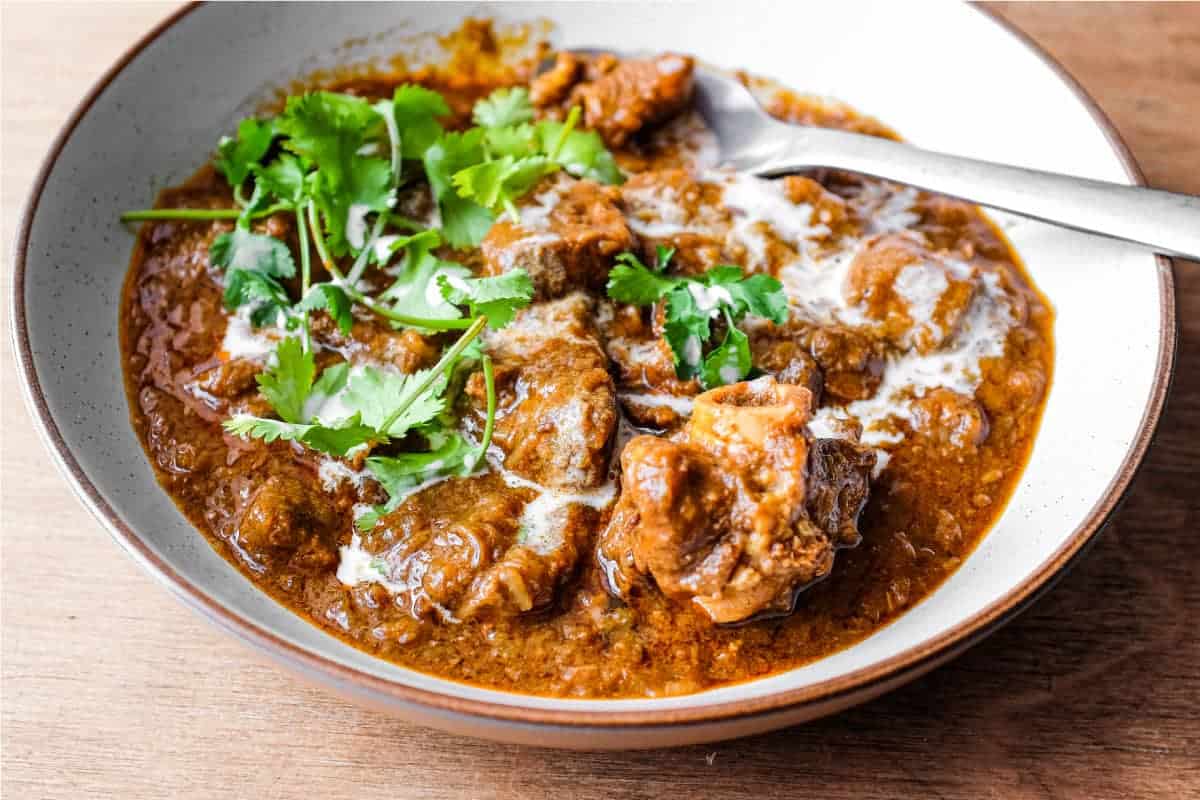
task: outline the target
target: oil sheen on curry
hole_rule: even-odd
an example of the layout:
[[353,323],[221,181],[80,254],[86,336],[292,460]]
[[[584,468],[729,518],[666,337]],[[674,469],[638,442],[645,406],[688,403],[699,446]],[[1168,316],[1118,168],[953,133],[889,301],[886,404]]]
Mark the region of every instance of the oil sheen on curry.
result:
[[[437,676],[520,693],[596,698],[676,695],[767,675],[820,658],[863,639],[920,601],[961,564],[1002,510],[1027,460],[1051,377],[1053,315],[1004,239],[974,206],[884,182],[826,170],[766,181],[717,164],[715,142],[692,107],[692,58],[672,52],[637,60],[547,52],[505,67],[490,25],[471,22],[456,35],[471,46],[447,65],[328,80],[320,93],[297,94],[220,142],[215,160],[143,214],[120,319],[132,420],[164,488],[218,551],[266,593],[332,634],[383,659]],[[746,78],[771,113],[784,120],[893,136],[887,128],[842,106]]]

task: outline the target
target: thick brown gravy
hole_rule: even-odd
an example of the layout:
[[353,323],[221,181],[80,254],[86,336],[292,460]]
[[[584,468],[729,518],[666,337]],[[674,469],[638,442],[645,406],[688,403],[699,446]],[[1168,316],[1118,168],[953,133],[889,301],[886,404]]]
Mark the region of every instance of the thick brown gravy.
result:
[[[571,272],[582,260],[599,259],[605,273],[614,256],[574,229],[558,231],[572,246],[552,265],[524,255],[543,295],[523,317],[525,332],[495,335],[502,405],[494,467],[483,475],[443,480],[409,497],[368,534],[355,534],[355,508],[384,498],[359,461],[330,459],[286,441],[265,444],[228,435],[219,424],[236,410],[264,413],[254,378],[264,365],[263,337],[223,308],[221,278],[209,265],[208,246],[230,222],[150,222],[140,230],[121,309],[122,344],[132,420],[165,490],[220,553],[271,596],[336,636],[383,658],[434,675],[523,693],[588,697],[627,697],[681,694],[766,675],[817,659],[861,640],[923,599],[959,566],[1000,514],[1026,463],[1052,373],[1052,312],[997,229],[974,206],[848,175],[822,172],[771,184],[714,170],[701,123],[686,109],[643,92],[647,108],[629,118],[598,104],[588,124],[601,129],[629,179],[619,188],[543,186],[529,206],[580,205],[570,223],[590,231],[618,229],[617,244],[651,256],[660,242],[677,248],[675,267],[685,273],[728,262],[781,278],[794,304],[788,325],[748,324],[756,368],[779,381],[769,394],[739,395],[731,404],[805,403],[789,388],[812,392],[820,407],[790,456],[803,461],[817,439],[854,437],[854,417],[866,427],[860,450],[878,459],[858,528],[862,542],[838,548],[831,572],[798,595],[794,612],[765,603],[742,624],[728,626],[666,585],[687,586],[692,574],[646,543],[647,508],[621,496],[619,459],[632,431],[657,431],[670,445],[661,462],[699,469],[701,427],[687,424],[699,386],[675,378],[649,311],[607,301],[602,287]],[[388,364],[404,373],[435,362],[448,337],[398,330],[363,315],[345,337],[317,313],[313,327],[325,360]],[[445,94],[462,126],[472,104],[500,84],[529,82],[528,70],[501,76],[426,73],[354,79],[331,88],[372,97],[389,96],[394,85],[414,79]],[[768,108],[782,119],[891,135],[874,121],[791,93],[776,92]],[[227,208],[233,200],[224,179],[208,167],[158,199],[161,207]],[[443,253],[481,274],[529,234],[494,230],[480,250]],[[346,583],[348,557],[392,559],[383,569],[395,578]],[[480,388],[469,381],[460,407],[465,430],[478,433]],[[294,221],[281,213],[256,227],[297,247]],[[558,458],[568,428],[590,460],[569,464]],[[621,506],[642,516],[628,541],[610,519]],[[545,493],[573,469],[591,489]],[[585,411],[571,426],[544,423],[578,400]],[[732,456],[708,470],[745,474],[751,468]],[[682,494],[716,477],[706,473],[679,486]],[[419,213],[423,195],[416,189],[401,201]],[[553,269],[565,269],[567,287],[555,288]],[[553,539],[538,551],[529,537]],[[934,367],[954,376],[929,379]]]

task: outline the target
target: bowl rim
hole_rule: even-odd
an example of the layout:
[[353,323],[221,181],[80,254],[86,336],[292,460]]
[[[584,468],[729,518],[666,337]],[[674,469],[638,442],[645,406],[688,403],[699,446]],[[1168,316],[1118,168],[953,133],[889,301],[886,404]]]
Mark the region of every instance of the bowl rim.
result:
[[[530,707],[478,700],[401,684],[303,649],[256,622],[220,606],[156,555],[108,504],[69,449],[51,413],[34,365],[25,306],[27,257],[33,222],[48,178],[70,136],[98,98],[134,58],[203,3],[191,2],[171,13],[126,50],[91,87],[59,131],[40,166],[20,214],[14,247],[11,304],[11,330],[25,401],[48,449],[74,492],[128,554],[186,604],[218,626],[285,664],[336,686],[359,686],[383,704],[414,704],[427,710],[516,723],[584,728],[658,728],[773,715],[803,707],[838,709],[899,686],[977,643],[1028,607],[1062,576],[1100,532],[1123,501],[1143,461],[1162,414],[1174,372],[1178,333],[1174,269],[1171,259],[1157,255],[1161,330],[1153,385],[1135,436],[1112,480],[1082,522],[1037,569],[992,604],[929,641],[910,647],[880,662],[814,684],[759,697],[682,708],[614,711]],[[1112,122],[1077,80],[1030,36],[992,10],[971,3],[973,7],[1043,61],[1086,108],[1134,185],[1146,186],[1143,173]]]

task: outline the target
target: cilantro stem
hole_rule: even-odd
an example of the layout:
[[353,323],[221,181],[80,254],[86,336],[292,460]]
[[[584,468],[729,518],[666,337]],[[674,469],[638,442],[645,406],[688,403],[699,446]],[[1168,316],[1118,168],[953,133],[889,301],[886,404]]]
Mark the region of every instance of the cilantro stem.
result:
[[384,230],[387,220],[387,213],[379,213],[370,233],[349,272],[347,279],[350,284],[356,285],[366,269],[371,251]]
[[[236,219],[244,213],[238,209],[195,209],[177,208],[175,209],[148,209],[123,212],[120,217],[121,222],[130,222],[160,220],[179,220],[202,221]],[[252,218],[261,218],[289,208],[289,206],[282,204],[276,204],[252,214]]]
[[314,202],[310,201],[307,210],[312,236],[323,264],[335,281],[349,297],[377,315],[398,323],[412,327],[419,327],[435,330],[455,330],[467,328],[472,322],[467,319],[430,319],[410,316],[399,313],[366,296],[348,281],[328,252],[321,229],[319,216]]
[[428,227],[421,223],[408,217],[388,212],[387,217],[389,222],[397,227],[415,233],[423,232]]
[[[311,264],[307,226],[303,211],[298,206],[295,211],[301,266],[301,300],[307,296],[311,283]],[[311,351],[311,337],[309,325],[309,313],[306,309],[301,314],[302,336],[303,347],[306,352]]]
[[433,383],[447,369],[454,364],[465,349],[482,331],[487,326],[487,316],[478,316],[450,348],[443,355],[422,381],[377,429],[385,434],[395,422]]
[[559,153],[564,145],[568,137],[578,122],[581,112],[581,107],[577,105],[572,107],[556,141],[548,156],[551,161],[556,161]]
[[487,409],[487,415],[484,429],[479,447],[479,453],[471,469],[472,473],[476,470],[480,462],[484,460],[492,439],[494,429],[497,403],[493,365],[490,355],[483,354],[481,364],[485,382]]

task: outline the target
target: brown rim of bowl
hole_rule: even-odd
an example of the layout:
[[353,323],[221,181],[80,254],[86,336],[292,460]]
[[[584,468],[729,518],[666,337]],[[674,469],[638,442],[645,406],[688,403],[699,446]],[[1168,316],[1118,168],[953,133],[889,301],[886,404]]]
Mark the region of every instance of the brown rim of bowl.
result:
[[[22,211],[14,253],[12,328],[26,399],[52,453],[77,495],[128,553],[183,600],[218,626],[287,664],[331,681],[357,684],[385,705],[412,703],[434,711],[520,723],[602,728],[654,728],[775,714],[807,705],[853,704],[853,694],[867,696],[886,682],[898,686],[972,645],[1017,615],[1052,585],[1101,530],[1123,500],[1152,440],[1171,383],[1177,342],[1176,304],[1172,261],[1159,255],[1161,335],[1154,384],[1135,438],[1113,480],[1082,523],[1061,547],[1028,577],[996,602],[943,634],[874,665],[820,683],[767,696],[689,708],[636,711],[541,709],[458,697],[400,684],[321,657],[226,609],[186,580],[151,551],[103,498],[69,450],[49,410],[34,367],[24,305],[27,250],[34,216],[48,177],[69,136],[106,87],[151,43],[201,4],[192,3],[172,13],[138,41],[95,83],[59,132],[41,166]],[[1026,34],[987,8],[973,6],[1047,64],[1084,105],[1103,132],[1134,185],[1146,185],[1142,172],[1112,123],[1074,77]]]

